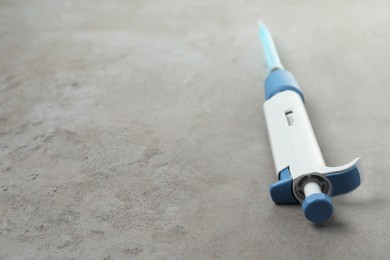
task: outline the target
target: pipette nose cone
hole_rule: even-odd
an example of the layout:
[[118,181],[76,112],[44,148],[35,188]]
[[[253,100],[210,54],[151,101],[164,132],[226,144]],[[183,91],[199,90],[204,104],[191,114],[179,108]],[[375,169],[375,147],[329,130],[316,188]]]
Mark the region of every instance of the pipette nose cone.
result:
[[310,221],[316,223],[321,223],[327,220],[332,216],[333,212],[333,206],[332,201],[330,197],[323,193],[315,193],[305,198],[302,204],[302,208],[304,212],[305,217]]

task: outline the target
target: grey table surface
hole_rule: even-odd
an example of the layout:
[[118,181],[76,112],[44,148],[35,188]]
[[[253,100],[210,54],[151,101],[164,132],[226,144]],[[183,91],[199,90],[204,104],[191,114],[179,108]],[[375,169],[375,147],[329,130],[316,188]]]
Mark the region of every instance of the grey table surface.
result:
[[[245,259],[388,259],[390,255],[389,161],[390,95],[390,1],[380,1],[182,1],[178,0],[144,1],[97,1],[1,0],[0,8],[0,259]],[[299,206],[275,206],[269,196],[268,187],[276,178],[262,108],[266,67],[257,34],[257,21],[261,17],[274,35],[284,65],[295,74],[306,96],[306,106],[327,164],[331,166],[341,165],[360,155],[365,178],[363,185],[351,194],[335,199],[335,216],[324,225],[313,225],[306,221]]]

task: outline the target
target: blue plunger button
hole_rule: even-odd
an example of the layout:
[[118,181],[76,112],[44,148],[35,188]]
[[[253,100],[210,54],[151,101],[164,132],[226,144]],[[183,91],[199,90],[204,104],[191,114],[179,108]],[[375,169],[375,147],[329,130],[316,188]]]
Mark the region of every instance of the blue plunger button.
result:
[[305,217],[310,221],[315,223],[319,223],[323,222],[327,220],[332,216],[333,212],[333,207],[331,198],[323,193],[315,193],[305,198],[302,204],[302,208],[304,212]]

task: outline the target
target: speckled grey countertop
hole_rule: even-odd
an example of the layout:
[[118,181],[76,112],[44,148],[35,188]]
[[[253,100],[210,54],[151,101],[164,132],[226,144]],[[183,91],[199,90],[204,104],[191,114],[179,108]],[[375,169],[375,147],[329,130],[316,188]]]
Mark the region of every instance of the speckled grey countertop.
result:
[[[178,0],[144,1],[96,1],[2,0],[0,7],[0,259],[256,259],[388,259],[390,254],[389,161],[390,133],[390,1],[182,1]],[[257,34],[257,22],[259,18],[265,21],[275,37],[284,65],[294,73],[305,94],[307,109],[328,166],[341,165],[360,155],[366,182],[353,193],[335,200],[335,216],[325,225],[315,226],[305,220],[299,206],[275,206],[268,195],[268,187],[275,179],[272,158],[262,109],[264,80],[266,69]]]

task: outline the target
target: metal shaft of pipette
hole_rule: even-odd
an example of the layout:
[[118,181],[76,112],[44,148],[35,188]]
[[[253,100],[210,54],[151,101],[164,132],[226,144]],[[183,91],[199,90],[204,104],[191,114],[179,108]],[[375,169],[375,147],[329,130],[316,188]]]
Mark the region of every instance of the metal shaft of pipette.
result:
[[266,27],[263,22],[259,21],[259,34],[260,40],[262,44],[268,67],[269,71],[270,72],[276,69],[283,69],[283,65],[282,65],[278,54],[273,40],[271,35]]

